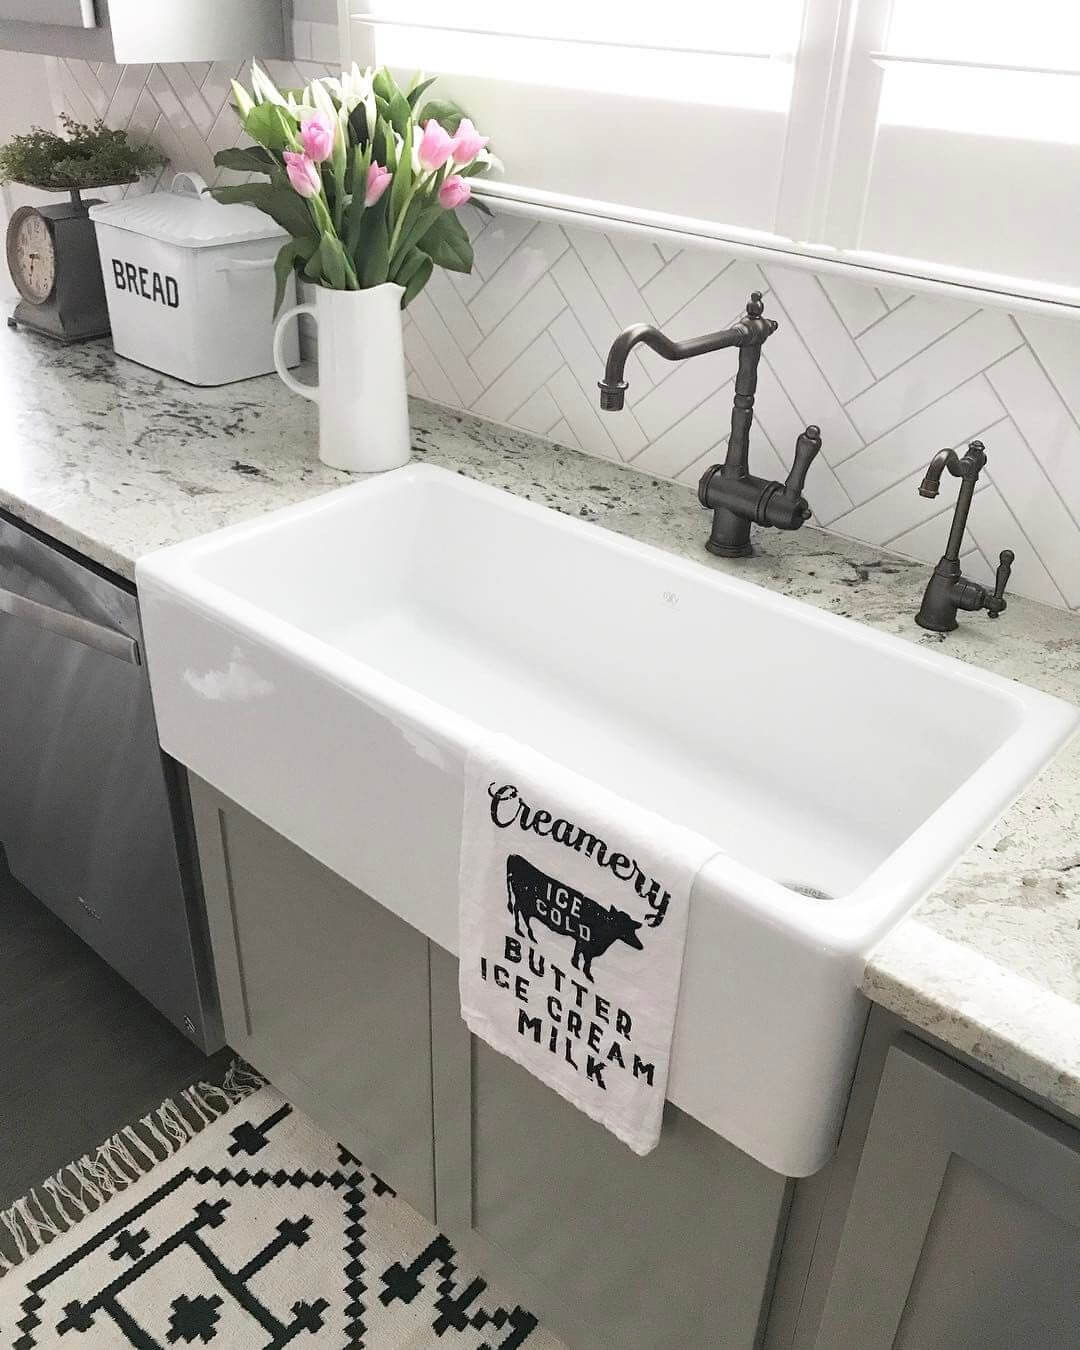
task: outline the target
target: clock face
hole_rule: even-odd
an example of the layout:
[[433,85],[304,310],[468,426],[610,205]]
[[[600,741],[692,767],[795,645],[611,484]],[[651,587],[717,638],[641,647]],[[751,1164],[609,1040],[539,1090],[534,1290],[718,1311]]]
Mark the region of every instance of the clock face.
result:
[[7,248],[7,259],[12,278],[21,295],[32,304],[41,304],[48,300],[53,291],[56,277],[56,258],[54,240],[47,222],[33,207],[21,207],[13,214],[8,227]]

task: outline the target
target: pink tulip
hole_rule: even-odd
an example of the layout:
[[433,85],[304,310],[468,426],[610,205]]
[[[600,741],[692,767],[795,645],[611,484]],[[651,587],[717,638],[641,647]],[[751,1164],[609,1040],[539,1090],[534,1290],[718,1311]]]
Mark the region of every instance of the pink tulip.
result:
[[459,175],[452,175],[443,183],[438,192],[438,201],[441,206],[449,210],[455,209],[468,201],[471,195],[471,189],[469,183]]
[[426,123],[418,148],[418,157],[421,168],[429,172],[437,170],[443,166],[452,154],[454,141],[437,120],[431,119]]
[[463,167],[471,163],[488,143],[489,137],[479,135],[470,119],[463,118],[452,141],[452,155],[455,165]]
[[365,207],[370,207],[377,203],[391,182],[393,176],[389,170],[375,162],[369,165],[364,201]]
[[300,131],[300,139],[305,153],[313,163],[321,163],[330,157],[334,144],[335,128],[329,116],[323,111],[314,111],[304,118]]
[[283,155],[289,180],[293,188],[301,197],[312,198],[320,194],[321,188],[321,177],[317,166],[307,154],[285,151]]
[[306,155],[297,154],[295,150],[285,150],[285,169],[289,176],[289,182],[301,197],[317,197],[323,188],[323,180],[319,173],[319,166]]

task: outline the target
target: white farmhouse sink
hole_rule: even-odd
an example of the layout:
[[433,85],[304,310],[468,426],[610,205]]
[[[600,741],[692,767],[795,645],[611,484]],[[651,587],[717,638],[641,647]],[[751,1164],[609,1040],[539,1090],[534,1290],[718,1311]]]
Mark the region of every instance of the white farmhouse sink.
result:
[[866,1010],[856,986],[869,948],[923,896],[1040,769],[1078,723],[1077,710],[1050,697],[437,468],[416,465],[144,558],[136,569],[161,744],[197,774],[450,951],[456,951],[456,882],[464,754],[480,728],[498,728],[645,806],[708,835],[721,850],[695,885],[669,1099],[778,1172],[804,1176],[822,1166],[833,1148]]

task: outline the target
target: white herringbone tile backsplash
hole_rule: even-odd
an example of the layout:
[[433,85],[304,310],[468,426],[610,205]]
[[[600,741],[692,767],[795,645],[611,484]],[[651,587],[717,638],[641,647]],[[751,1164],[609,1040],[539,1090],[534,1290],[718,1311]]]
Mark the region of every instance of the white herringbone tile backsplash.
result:
[[[957,484],[948,477],[936,501],[919,497],[917,482],[934,451],[979,437],[990,458],[973,506],[965,562],[969,574],[990,581],[998,551],[1008,546],[1016,552],[1013,590],[1059,607],[1080,607],[1080,325],[812,275],[806,272],[507,215],[485,216],[465,210],[476,253],[476,271],[468,277],[438,271],[406,315],[406,346],[413,392],[687,485],[724,452],[736,362],[728,352],[673,366],[648,351],[631,359],[626,412],[610,416],[598,412],[596,384],[610,340],[627,323],[652,320],[679,338],[726,326],[741,312],[752,289],[766,292],[766,313],[781,323],[763,351],[752,452],[755,471],[784,477],[798,433],[808,421],[821,425],[824,445],[806,486],[818,522],[839,533],[932,563],[943,549]],[[79,117],[101,116],[158,140],[176,168],[194,169],[214,181],[213,152],[242,139],[226,98],[236,68],[214,64],[128,68],[62,60],[56,74],[65,107]],[[279,83],[298,85],[334,63],[331,25],[297,24],[297,54],[310,59],[267,63]]]

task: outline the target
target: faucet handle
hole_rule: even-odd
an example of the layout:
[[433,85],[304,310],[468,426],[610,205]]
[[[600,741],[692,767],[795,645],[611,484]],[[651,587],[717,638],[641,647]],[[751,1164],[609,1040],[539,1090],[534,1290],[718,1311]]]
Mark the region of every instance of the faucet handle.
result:
[[996,570],[994,593],[988,597],[986,604],[988,615],[991,619],[996,619],[1000,613],[1007,608],[1007,602],[1005,598],[1005,590],[1011,575],[1011,571],[1015,556],[1013,550],[1005,549],[999,554],[999,564]]
[[797,439],[793,461],[783,489],[784,495],[789,499],[801,498],[809,468],[821,449],[822,443],[820,429],[811,423]]

